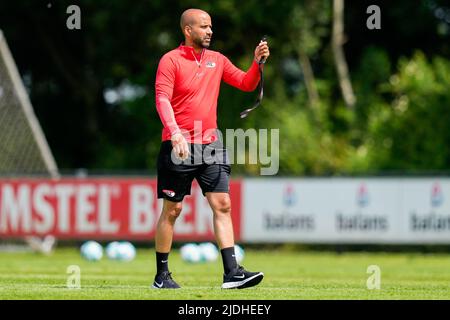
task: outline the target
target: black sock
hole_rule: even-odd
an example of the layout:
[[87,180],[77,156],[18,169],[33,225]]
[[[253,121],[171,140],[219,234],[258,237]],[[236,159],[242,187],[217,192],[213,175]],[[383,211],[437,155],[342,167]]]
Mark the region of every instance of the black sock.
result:
[[232,270],[236,268],[237,268],[237,260],[236,262],[234,247],[230,247],[222,249],[221,248],[221,252],[224,269],[225,274],[227,274]]
[[160,274],[161,272],[168,271],[168,259],[169,253],[164,253],[156,252],[157,268],[157,274]]

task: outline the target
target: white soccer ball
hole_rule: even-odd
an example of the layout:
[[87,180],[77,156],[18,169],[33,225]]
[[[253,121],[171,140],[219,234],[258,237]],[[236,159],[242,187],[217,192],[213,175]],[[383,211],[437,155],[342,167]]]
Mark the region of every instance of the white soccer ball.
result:
[[219,255],[218,249],[217,248],[213,243],[209,242],[205,243],[202,243],[198,245],[200,252],[201,256],[201,260],[207,262],[211,262],[216,261]]
[[243,261],[245,254],[244,250],[241,246],[237,245],[234,246],[235,251],[235,255],[237,263],[241,263]]
[[87,241],[81,246],[80,250],[82,257],[89,261],[99,261],[103,256],[103,249],[101,245],[98,242],[94,241]]
[[181,256],[184,261],[192,263],[196,263],[201,261],[201,253],[198,245],[194,243],[189,243],[184,245],[180,248],[180,250]]
[[118,255],[118,249],[119,245],[120,245],[118,241],[113,241],[106,246],[106,254],[108,258],[112,260],[116,260]]
[[116,259],[120,261],[130,261],[134,259],[136,255],[136,250],[134,246],[130,242],[126,241],[123,241],[119,242],[116,249],[117,251],[116,255]]

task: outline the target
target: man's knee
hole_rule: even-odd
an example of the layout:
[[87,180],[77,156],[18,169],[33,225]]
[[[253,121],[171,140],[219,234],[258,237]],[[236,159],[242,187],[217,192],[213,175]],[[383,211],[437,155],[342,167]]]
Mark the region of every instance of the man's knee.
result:
[[215,198],[213,200],[212,202],[212,206],[214,210],[216,213],[225,214],[229,214],[231,211],[231,202],[229,197],[227,193],[226,195],[213,197]]
[[175,221],[179,216],[181,214],[182,208],[182,203],[180,202],[169,202],[168,200],[168,202],[164,204],[163,214],[168,218],[171,220]]

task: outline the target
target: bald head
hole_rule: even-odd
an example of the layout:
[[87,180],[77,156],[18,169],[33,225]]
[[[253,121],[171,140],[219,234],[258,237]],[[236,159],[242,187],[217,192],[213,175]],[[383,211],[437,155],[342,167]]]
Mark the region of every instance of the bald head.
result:
[[208,13],[202,10],[198,9],[186,9],[182,14],[180,20],[180,26],[184,34],[184,29],[186,26],[190,26],[198,24],[204,19],[210,19],[210,17]]
[[212,26],[211,19],[208,13],[202,10],[198,9],[189,9],[184,11],[180,19],[180,24],[183,34],[185,38],[185,44],[188,46],[193,46],[197,53],[204,48],[208,48],[210,44],[213,32],[212,31]]

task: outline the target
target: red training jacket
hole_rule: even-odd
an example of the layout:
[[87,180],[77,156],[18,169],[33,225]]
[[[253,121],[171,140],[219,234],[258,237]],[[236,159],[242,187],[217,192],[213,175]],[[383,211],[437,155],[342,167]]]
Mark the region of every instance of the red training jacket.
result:
[[201,54],[195,54],[194,48],[182,45],[166,54],[160,60],[156,76],[155,87],[156,107],[164,127],[162,131],[162,141],[169,140],[174,133],[181,132],[189,143],[210,143],[217,140],[216,130],[217,126],[217,101],[219,94],[221,80],[243,91],[252,91],[256,89],[260,79],[258,65],[255,60],[247,72],[242,71],[232,64],[228,58],[218,52],[206,49],[202,50]]

